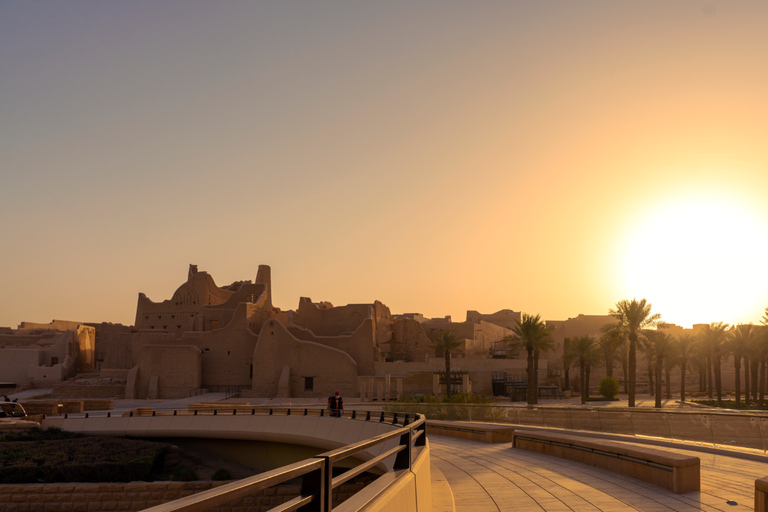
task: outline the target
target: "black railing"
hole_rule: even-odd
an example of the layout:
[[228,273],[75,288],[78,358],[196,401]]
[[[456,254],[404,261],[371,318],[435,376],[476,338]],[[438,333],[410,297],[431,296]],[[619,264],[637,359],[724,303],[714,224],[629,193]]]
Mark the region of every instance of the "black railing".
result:
[[[355,494],[354,498],[367,493],[359,502],[367,503],[374,499],[400,476],[410,471],[415,457],[426,442],[426,422],[423,415],[410,413],[388,413],[377,411],[350,410],[342,412],[342,417],[354,421],[376,422],[393,425],[392,431],[327,452],[305,460],[147,509],[145,512],[180,512],[208,510],[300,477],[302,481],[300,495],[268,510],[272,512],[286,512],[297,510],[304,512],[330,512],[333,508],[333,490],[370,469],[394,457],[391,471],[382,475]],[[289,408],[241,407],[199,407],[185,410],[173,409],[136,409],[123,414],[130,417],[139,416],[256,415],[291,415],[293,411]],[[334,477],[334,467],[361,452],[394,439],[398,440],[397,445],[372,458],[353,467]],[[109,412],[65,414],[64,418],[82,418],[115,417]],[[304,416],[324,416],[325,409],[303,408],[293,412]]]

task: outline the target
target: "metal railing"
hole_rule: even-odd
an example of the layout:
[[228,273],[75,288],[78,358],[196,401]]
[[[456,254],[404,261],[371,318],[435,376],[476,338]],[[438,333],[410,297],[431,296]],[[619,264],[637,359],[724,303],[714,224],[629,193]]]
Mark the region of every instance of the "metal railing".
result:
[[[287,512],[297,510],[304,512],[330,512],[333,508],[333,490],[394,456],[392,470],[380,476],[355,494],[369,493],[360,501],[369,502],[395,482],[398,477],[410,471],[416,456],[426,442],[426,420],[421,414],[391,413],[376,411],[349,410],[342,412],[342,417],[351,420],[384,423],[394,426],[392,431],[333,450],[325,452],[305,460],[147,509],[146,512],[201,512],[245,497],[300,477],[302,481],[300,494],[270,509],[269,512]],[[136,409],[120,415],[134,416],[261,415],[282,415],[325,416],[328,411],[324,409],[298,408],[241,407],[202,407],[190,409]],[[359,453],[394,439],[398,440],[397,445],[333,477],[334,467]],[[114,417],[109,410],[105,412],[65,414],[65,418],[83,418]]]

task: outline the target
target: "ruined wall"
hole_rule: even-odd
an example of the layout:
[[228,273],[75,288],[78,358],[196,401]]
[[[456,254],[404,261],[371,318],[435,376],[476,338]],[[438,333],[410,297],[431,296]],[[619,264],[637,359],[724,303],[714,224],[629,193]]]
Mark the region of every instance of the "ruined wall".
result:
[[172,399],[189,397],[190,391],[201,388],[201,351],[196,347],[185,345],[155,345],[149,344],[143,346],[137,351],[136,356],[138,371],[135,383],[135,398],[149,398]]
[[29,368],[42,365],[44,353],[42,349],[14,348],[0,348],[0,382],[13,382],[18,385],[22,385],[29,382]]
[[373,341],[374,337],[373,320],[369,318],[363,321],[353,334],[342,336],[316,336],[312,331],[300,328],[295,325],[288,327],[288,331],[299,340],[313,342],[340,350],[350,355],[357,365],[358,375],[373,375],[374,369],[374,361],[379,360]]
[[138,299],[135,325],[136,329],[165,330],[173,333],[179,338],[183,332],[194,330],[204,330],[198,318],[199,308],[223,303],[232,296],[233,292],[220,289],[208,273],[193,271],[190,267],[190,274],[187,281],[176,290],[171,299],[156,303],[147,298],[145,294],[140,293]]
[[293,323],[302,328],[308,329],[318,336],[333,336],[348,335],[354,332],[365,319],[373,317],[373,307],[369,304],[353,304],[337,307],[327,302],[313,303],[310,298],[302,297],[299,302],[298,309],[293,316]]
[[521,313],[509,309],[505,309],[491,314],[482,314],[473,310],[467,310],[466,322],[478,323],[484,321],[512,330],[516,327],[518,322],[521,321]]
[[249,307],[247,311],[248,321],[247,327],[257,333],[265,321],[269,318],[271,310],[268,299],[266,284],[245,284],[223,303],[212,306],[206,306],[200,309],[200,331],[209,331],[223,328],[230,323],[239,305],[248,303]]
[[76,330],[83,322],[60,320],[54,319],[49,323],[45,324],[32,322],[21,322],[18,328],[20,330],[46,330],[65,331]]
[[382,345],[382,352],[385,352],[388,358],[395,361],[424,361],[434,356],[434,349],[432,344],[420,322],[415,319],[404,317],[395,321],[392,328],[393,334],[391,342]]
[[[312,342],[298,340],[274,318],[265,323],[259,335],[259,341],[253,353],[254,374],[252,391],[255,397],[273,397],[277,395],[279,382],[284,367],[290,368],[289,384],[289,397],[326,397],[338,391],[347,396],[356,396],[357,367],[351,356],[339,350]],[[312,389],[306,389],[307,377],[311,378]]]
[[251,387],[253,368],[253,353],[259,338],[249,327],[248,312],[258,308],[252,304],[240,303],[231,320],[224,328],[207,332],[189,332],[184,334],[181,340],[184,344],[196,346],[201,352],[202,356],[201,378],[203,387],[223,386],[240,386]]

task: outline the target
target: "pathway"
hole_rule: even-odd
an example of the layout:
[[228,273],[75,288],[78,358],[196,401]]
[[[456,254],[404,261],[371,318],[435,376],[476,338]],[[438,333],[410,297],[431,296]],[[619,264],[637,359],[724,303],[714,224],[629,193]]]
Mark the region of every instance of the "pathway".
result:
[[645,482],[563,459],[511,448],[508,443],[494,445],[432,435],[430,439],[432,464],[443,473],[453,492],[456,512],[529,511],[618,511],[629,510],[652,511],[753,511],[754,480],[768,475],[768,465],[763,462],[756,462],[723,455],[716,455],[681,449],[668,450],[698,456],[701,460],[701,491],[679,495]]

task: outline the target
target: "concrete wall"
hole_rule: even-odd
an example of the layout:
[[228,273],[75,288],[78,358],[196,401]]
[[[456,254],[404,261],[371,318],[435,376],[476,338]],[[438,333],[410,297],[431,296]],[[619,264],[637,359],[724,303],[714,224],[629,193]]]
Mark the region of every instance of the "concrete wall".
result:
[[[352,396],[356,395],[357,366],[353,358],[343,351],[316,343],[297,339],[278,320],[272,319],[265,323],[259,335],[259,340],[253,353],[253,364],[254,370],[252,391],[254,396],[269,397],[277,396],[281,377],[284,367],[289,369],[287,385],[290,397],[320,397],[329,396],[339,390],[343,396]],[[313,386],[312,390],[305,390],[306,377],[312,377]]]

